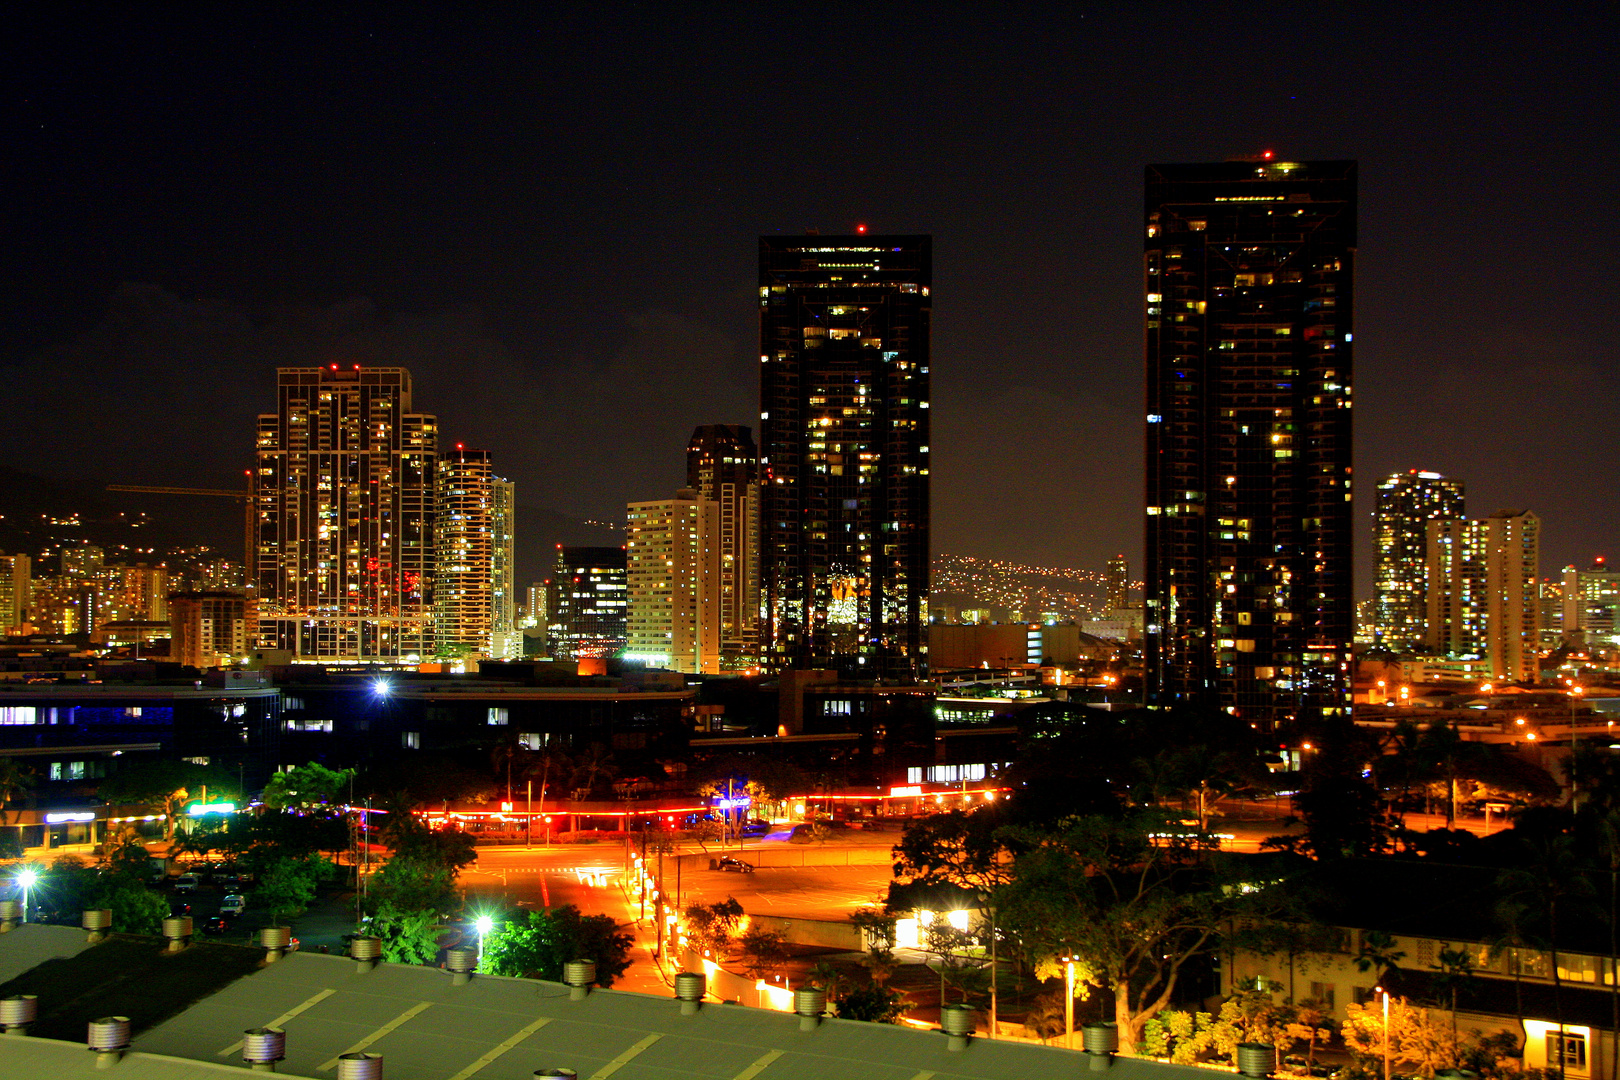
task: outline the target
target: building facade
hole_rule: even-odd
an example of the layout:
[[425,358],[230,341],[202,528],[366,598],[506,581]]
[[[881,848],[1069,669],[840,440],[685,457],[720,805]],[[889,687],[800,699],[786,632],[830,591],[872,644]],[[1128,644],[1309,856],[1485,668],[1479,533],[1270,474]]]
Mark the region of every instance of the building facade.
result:
[[222,591],[186,591],[169,594],[168,613],[171,638],[170,659],[182,665],[202,669],[225,666],[247,655],[247,603],[243,592]]
[[494,478],[490,453],[458,445],[438,456],[436,476],[434,613],[436,649],[440,655],[493,659],[495,568],[497,538]]
[[24,554],[0,555],[0,634],[21,633],[29,623],[32,600],[32,574],[30,557]]
[[1351,418],[1353,271],[1356,243],[1356,166],[1352,161],[1278,162],[1263,158],[1212,164],[1147,167],[1144,266],[1146,338],[1146,509],[1144,668],[1147,705],[1224,709],[1267,729],[1301,718],[1349,713],[1352,625]]
[[810,236],[761,238],[759,283],[761,384],[760,482],[760,633],[762,657],[773,669],[836,669],[846,677],[914,680],[926,675],[929,568],[931,236]]
[[1129,605],[1130,584],[1127,557],[1122,554],[1108,559],[1106,568],[1107,592],[1106,604],[1109,611],[1124,611]]
[[554,574],[554,603],[551,614],[552,624],[550,655],[558,659],[572,660],[616,657],[624,650],[626,643],[627,591],[625,549],[616,547],[558,545]]
[[717,605],[720,629],[719,662],[721,671],[747,670],[758,665],[759,565],[759,509],[758,454],[749,426],[709,425],[695,428],[687,451],[687,487],[695,490],[701,498],[717,504],[716,534],[711,538],[719,557]]
[[1375,518],[1375,536],[1377,555],[1374,642],[1396,652],[1418,648],[1426,636],[1428,586],[1428,555],[1427,526],[1430,521],[1462,519],[1465,515],[1464,485],[1461,481],[1448,479],[1435,472],[1412,471],[1393,474],[1378,484]]
[[518,626],[518,599],[515,581],[516,548],[515,539],[517,509],[514,482],[495,477],[491,481],[492,507],[492,609],[491,656],[498,659],[516,659],[522,654],[522,636]]
[[722,635],[720,615],[721,584],[720,506],[689,487],[672,499],[632,503],[627,506],[627,610],[625,659],[691,674],[720,672]]
[[1537,581],[1540,519],[1530,511],[1500,510],[1486,518],[1431,522],[1428,526],[1428,582],[1426,647],[1432,652],[1454,660],[1481,659],[1487,661],[1492,679],[1505,681],[1535,681],[1538,676],[1538,644],[1539,586]]
[[1620,571],[1608,567],[1604,557],[1598,556],[1585,571],[1569,565],[1563,569],[1560,594],[1564,640],[1585,645],[1613,645],[1620,641]]
[[402,368],[278,368],[278,408],[259,417],[253,492],[255,522],[253,578],[257,594],[257,647],[290,651],[299,660],[334,663],[414,662],[433,653],[434,491],[437,462],[437,422],[434,416],[413,411],[410,373]]

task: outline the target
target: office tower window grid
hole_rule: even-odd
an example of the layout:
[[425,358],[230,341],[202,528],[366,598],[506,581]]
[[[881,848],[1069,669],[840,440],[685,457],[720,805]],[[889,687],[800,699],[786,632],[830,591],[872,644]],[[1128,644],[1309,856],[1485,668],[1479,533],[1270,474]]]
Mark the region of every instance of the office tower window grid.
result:
[[916,679],[926,673],[926,621],[929,565],[931,238],[926,236],[810,236],[760,239],[761,475],[761,641],[766,661],[775,668],[833,668],[850,677]]
[[437,449],[437,418],[412,411],[410,374],[404,368],[278,368],[278,410],[259,417],[253,488],[255,585],[257,592],[257,643],[260,648],[287,649],[300,659],[340,663],[419,659],[433,653],[434,490]]
[[1397,652],[1417,649],[1424,639],[1427,620],[1428,568],[1427,526],[1430,521],[1461,519],[1465,514],[1464,483],[1446,478],[1437,473],[1414,470],[1393,474],[1379,483],[1375,516],[1375,537],[1377,553],[1375,619],[1375,643]]
[[1147,168],[1144,261],[1146,348],[1146,513],[1144,670],[1148,705],[1226,709],[1265,729],[1300,718],[1348,713],[1352,627],[1351,419],[1353,270],[1356,242],[1356,169],[1349,161],[1296,163],[1256,160],[1196,165],[1158,165]]
[[758,453],[749,427],[736,425],[709,425],[696,428],[688,447],[687,486],[716,505],[718,516],[716,543],[720,562],[717,608],[721,636],[719,663],[722,670],[746,670],[758,664],[759,560],[759,510]]

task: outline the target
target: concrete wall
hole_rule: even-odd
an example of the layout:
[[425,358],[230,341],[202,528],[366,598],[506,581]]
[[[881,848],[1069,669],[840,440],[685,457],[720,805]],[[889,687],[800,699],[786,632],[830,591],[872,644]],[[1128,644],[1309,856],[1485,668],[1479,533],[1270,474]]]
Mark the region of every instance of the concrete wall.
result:
[[864,948],[860,929],[848,921],[817,920],[750,914],[751,925],[764,929],[781,932],[789,943],[795,944],[834,948],[856,953]]

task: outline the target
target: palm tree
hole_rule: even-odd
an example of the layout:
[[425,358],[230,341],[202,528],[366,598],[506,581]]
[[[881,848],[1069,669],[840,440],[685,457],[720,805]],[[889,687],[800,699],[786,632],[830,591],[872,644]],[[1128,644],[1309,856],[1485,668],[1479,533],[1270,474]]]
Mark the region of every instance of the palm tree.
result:
[[847,979],[835,964],[823,959],[810,968],[808,974],[811,980],[826,991],[829,1000],[836,1001]]
[[571,782],[576,791],[583,789],[588,792],[605,780],[610,780],[618,773],[611,752],[603,743],[593,743],[584,754],[576,760]]
[[21,765],[12,758],[4,757],[0,759],[0,827],[9,823],[6,806],[9,801],[19,796],[26,790],[34,786],[35,780],[33,771]]
[[1580,918],[1594,892],[1582,871],[1573,836],[1557,833],[1525,840],[1529,858],[1521,865],[1504,870],[1497,879],[1504,896],[1498,906],[1499,913],[1510,923],[1527,924],[1543,929],[1553,980],[1554,1009],[1560,1043],[1559,1070],[1560,1080],[1566,1075],[1562,1046],[1564,1020],[1558,950],[1560,923]]
[[1454,1065],[1461,1067],[1455,1056],[1460,1053],[1457,1013],[1459,991],[1473,980],[1474,966],[1473,958],[1466,948],[1451,949],[1442,941],[1436,966],[1440,970],[1434,981],[1437,988],[1448,996],[1452,1028]]

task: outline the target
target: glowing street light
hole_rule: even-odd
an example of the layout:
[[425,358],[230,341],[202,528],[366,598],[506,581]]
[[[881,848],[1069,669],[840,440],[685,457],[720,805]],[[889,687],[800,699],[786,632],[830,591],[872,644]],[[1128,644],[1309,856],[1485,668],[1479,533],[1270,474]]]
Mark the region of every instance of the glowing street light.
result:
[[1073,1050],[1073,1007],[1075,984],[1075,962],[1077,958],[1071,955],[1065,955],[1059,958],[1065,966],[1065,984],[1066,988],[1065,1005],[1065,1044],[1067,1048]]
[[1384,1080],[1390,1080],[1390,1033],[1389,1029],[1390,1015],[1390,995],[1388,991],[1380,986],[1375,986],[1374,993],[1382,996]]
[[387,698],[391,693],[391,684],[385,679],[380,678],[373,681],[372,686],[372,690],[375,695],[380,698]]
[[14,881],[22,889],[22,922],[27,923],[28,915],[31,887],[38,881],[39,873],[31,867],[22,869],[16,874]]

